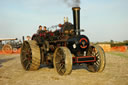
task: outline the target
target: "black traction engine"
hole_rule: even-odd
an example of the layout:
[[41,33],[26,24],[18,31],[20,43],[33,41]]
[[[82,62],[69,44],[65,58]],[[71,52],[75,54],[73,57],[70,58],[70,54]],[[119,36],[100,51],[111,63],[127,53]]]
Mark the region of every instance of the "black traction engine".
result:
[[72,66],[77,64],[78,65],[85,65],[85,69],[86,67],[88,71],[93,72],[102,72],[105,66],[105,55],[104,51],[100,46],[96,45],[91,45],[89,40],[87,36],[86,35],[82,35],[80,34],[83,30],[80,29],[80,7],[74,7],[72,8],[73,12],[73,18],[74,24],[73,24],[69,22],[65,22],[65,23],[61,25],[62,24],[57,25],[61,28],[54,31],[43,31],[37,34],[37,33],[32,36],[32,40],[28,41],[24,41],[21,50],[21,55],[20,53],[21,61],[22,65],[25,70],[35,70],[39,69],[40,65],[42,64],[46,65],[50,67],[54,67],[59,75],[69,75],[72,71]]

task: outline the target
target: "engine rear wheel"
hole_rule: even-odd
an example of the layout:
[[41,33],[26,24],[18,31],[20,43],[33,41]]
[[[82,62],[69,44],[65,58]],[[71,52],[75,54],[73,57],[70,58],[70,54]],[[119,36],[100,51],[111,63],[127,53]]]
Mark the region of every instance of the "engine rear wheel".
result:
[[9,44],[5,44],[2,48],[2,52],[4,53],[11,54],[12,52],[12,46]]
[[55,50],[55,51],[53,60],[55,69],[56,70],[58,74],[63,75],[69,75],[71,73],[72,69],[72,55],[69,49],[65,47],[60,47]]
[[95,46],[97,45],[94,46],[90,46],[88,52],[87,51],[87,56],[96,56],[96,61],[95,62],[91,62],[87,64],[87,67],[88,71],[93,72],[102,72],[104,70],[106,62],[105,54],[103,49],[99,46]]
[[40,66],[40,50],[39,46],[38,46],[36,41],[32,40],[30,41],[24,41],[24,42],[21,48],[21,52],[20,56],[22,65],[25,70],[37,70]]

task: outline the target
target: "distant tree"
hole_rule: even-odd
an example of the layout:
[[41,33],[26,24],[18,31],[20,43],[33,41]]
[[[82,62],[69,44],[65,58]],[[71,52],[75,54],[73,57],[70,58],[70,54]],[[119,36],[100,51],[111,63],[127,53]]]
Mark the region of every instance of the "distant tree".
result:
[[126,44],[124,45],[128,45],[128,40],[127,40],[122,41]]
[[114,40],[110,40],[110,43],[113,44],[114,42]]
[[128,40],[125,40],[122,42],[127,43],[128,43]]

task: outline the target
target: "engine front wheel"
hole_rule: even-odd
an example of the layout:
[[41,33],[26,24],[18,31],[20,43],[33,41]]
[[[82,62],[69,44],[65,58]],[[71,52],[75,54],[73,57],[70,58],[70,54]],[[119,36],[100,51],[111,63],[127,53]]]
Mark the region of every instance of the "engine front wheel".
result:
[[60,47],[56,49],[54,55],[53,61],[55,70],[56,70],[59,75],[69,75],[71,73],[72,69],[72,55],[70,51],[67,47]]
[[87,53],[87,56],[95,56],[96,57],[96,61],[94,62],[87,63],[87,70],[91,72],[102,72],[104,70],[106,62],[105,54],[103,49],[99,46],[97,45],[93,45],[95,46],[90,46]]

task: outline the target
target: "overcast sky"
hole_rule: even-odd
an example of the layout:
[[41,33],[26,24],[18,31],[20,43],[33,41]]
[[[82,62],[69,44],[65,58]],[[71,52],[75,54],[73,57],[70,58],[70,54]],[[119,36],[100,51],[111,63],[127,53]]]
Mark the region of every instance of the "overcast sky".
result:
[[[29,35],[32,36],[32,34],[36,33],[36,29],[37,30],[39,25],[41,25],[49,27],[53,25],[58,25],[56,24],[62,23],[63,25],[63,20],[64,16],[68,16],[70,22],[73,22],[72,13],[72,8],[65,3],[64,0],[0,0],[0,38],[22,38],[20,37]],[[128,0],[81,0],[80,6],[81,8],[81,17],[80,15],[81,21],[81,28],[86,30],[82,34],[88,35],[87,36],[89,37],[90,41],[96,42],[97,41],[111,41],[109,40],[119,41],[128,40]]]

